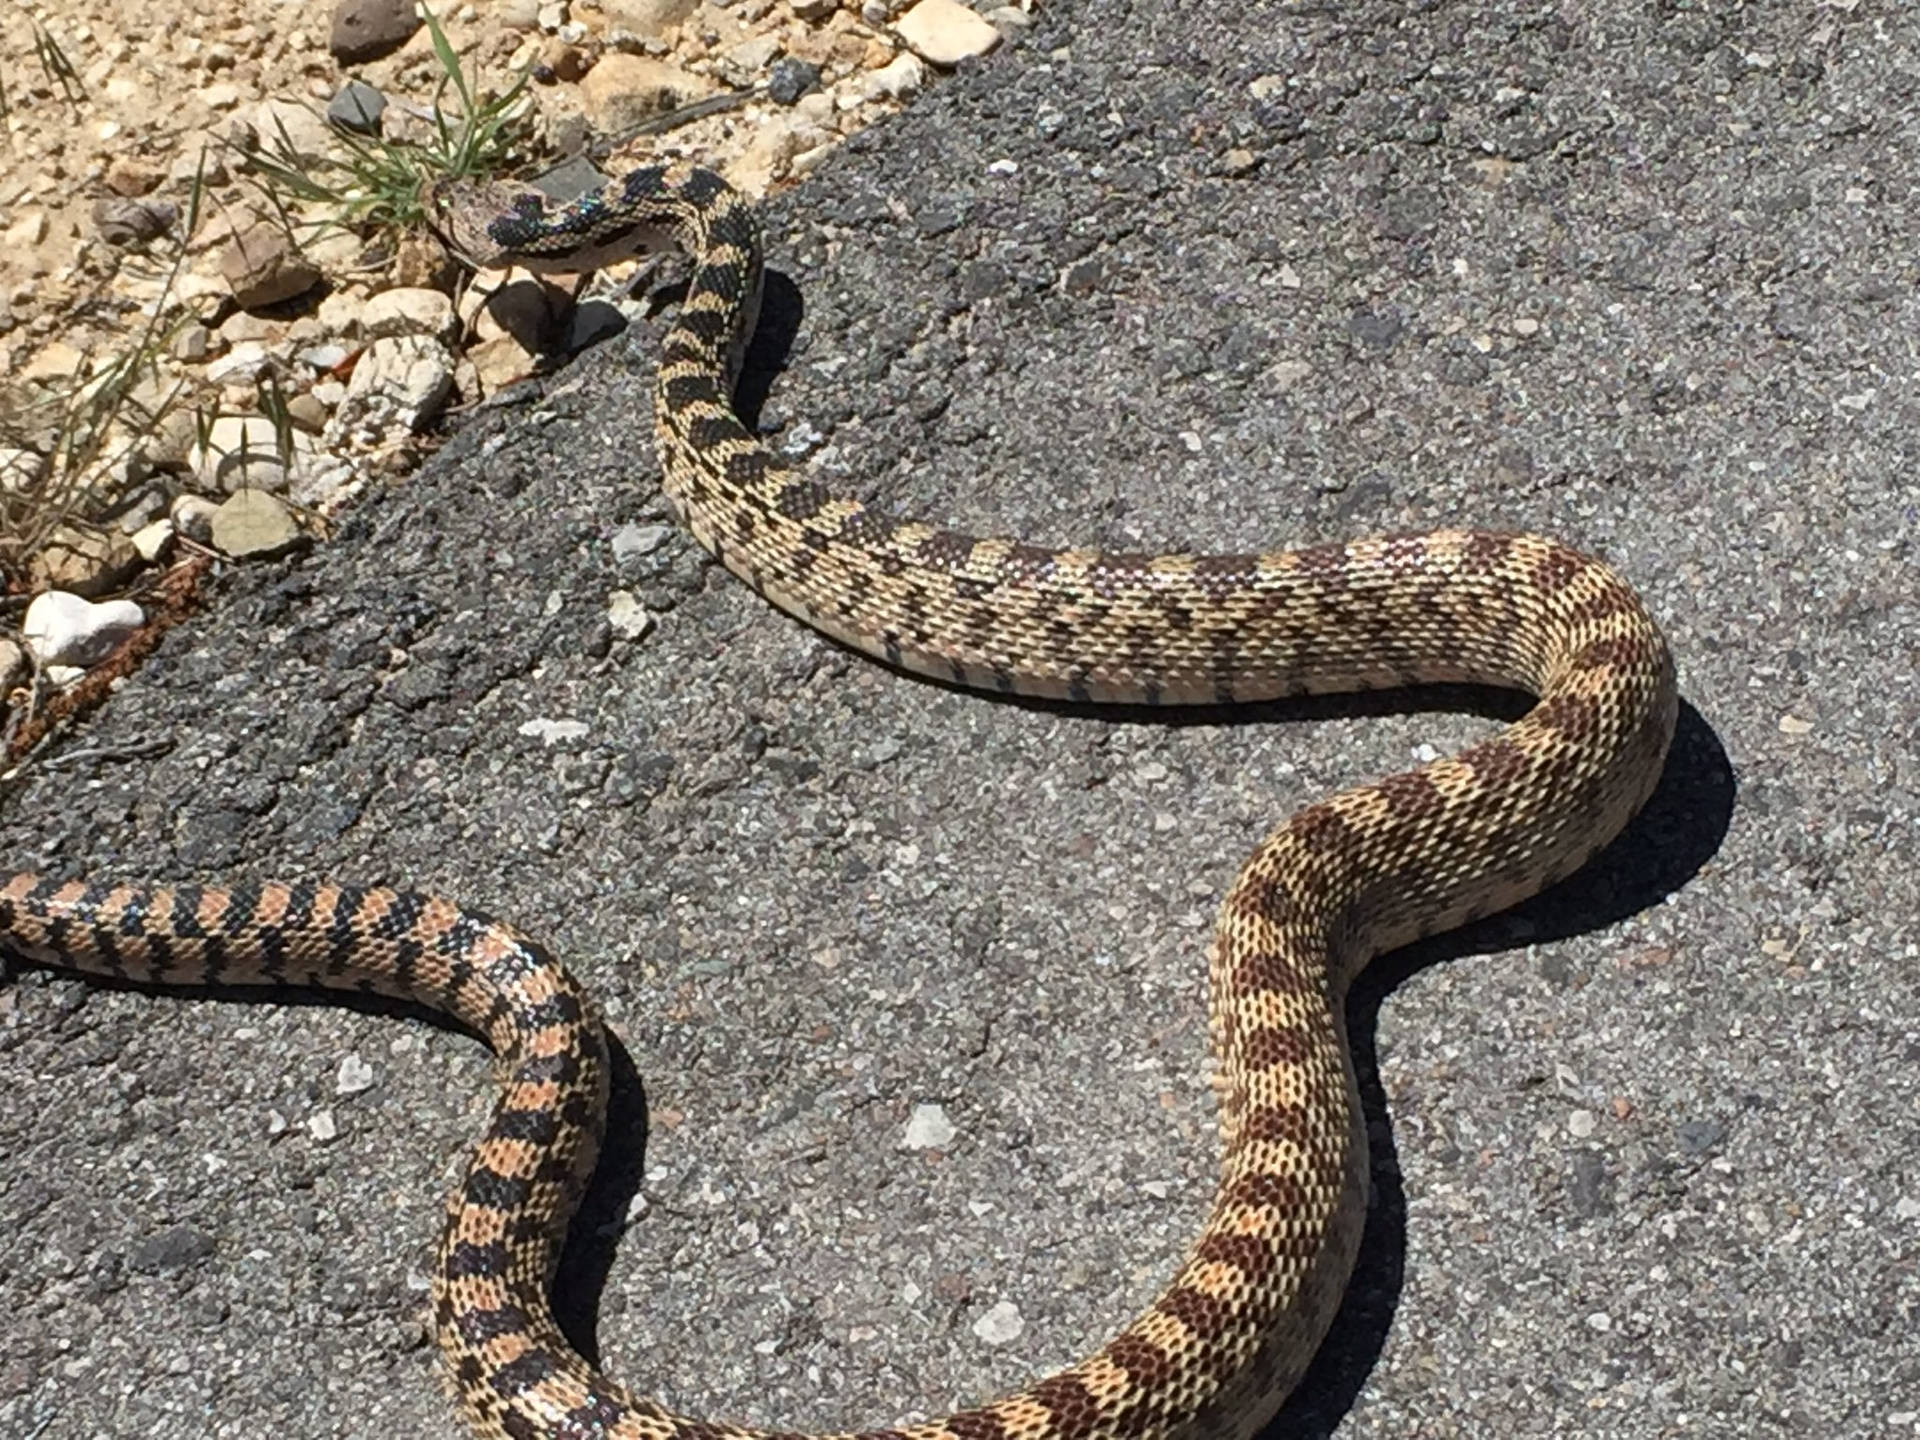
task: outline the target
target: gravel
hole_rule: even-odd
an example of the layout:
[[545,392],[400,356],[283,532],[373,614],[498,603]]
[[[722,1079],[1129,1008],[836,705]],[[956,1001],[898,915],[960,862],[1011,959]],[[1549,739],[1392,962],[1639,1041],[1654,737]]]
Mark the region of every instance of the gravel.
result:
[[[1377,964],[1350,1006],[1374,1139],[1374,1210],[1348,1307],[1286,1420],[1290,1436],[1920,1434],[1920,934],[1916,933],[1915,279],[1916,19],[1902,6],[1509,9],[1087,3],[1046,6],[1025,36],[843,149],[768,214],[775,282],[748,392],[769,429],[858,495],[972,526],[1103,545],[1259,546],[1452,521],[1549,530],[1616,560],[1668,627],[1688,707],[1650,812],[1596,866],[1516,913]],[[1000,703],[898,678],[778,617],[663,524],[646,436],[650,339],[635,333],[476,419],[434,466],[363,506],[315,553],[235,573],[74,742],[93,754],[35,772],[5,813],[4,854],[45,869],[135,877],[391,879],[452,894],[542,935],[590,979],[625,1047],[614,1144],[561,1283],[571,1325],[620,1377],[693,1412],[805,1427],[880,1422],[981,1397],[1079,1354],[1150,1297],[1201,1220],[1212,1177],[1201,958],[1215,902],[1257,837],[1305,799],[1487,732],[1504,710],[1337,702],[1171,724]],[[453,1436],[422,1314],[439,1197],[488,1104],[488,1058],[472,1040],[390,1007],[190,1000],[27,972],[0,993],[0,1429],[35,1436]],[[607,624],[615,590],[657,621],[631,641]]]

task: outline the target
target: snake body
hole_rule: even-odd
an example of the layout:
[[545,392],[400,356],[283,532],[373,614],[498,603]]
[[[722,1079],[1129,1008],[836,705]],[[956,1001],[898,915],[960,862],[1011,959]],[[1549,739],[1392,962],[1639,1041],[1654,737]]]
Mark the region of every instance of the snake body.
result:
[[[1225,896],[1210,952],[1210,1022],[1223,1147],[1218,1190],[1201,1234],[1153,1305],[1089,1357],[1010,1396],[930,1422],[864,1433],[861,1440],[1136,1440],[1249,1435],[1268,1419],[1303,1371],[1339,1304],[1362,1229],[1368,1164],[1340,1011],[1347,985],[1371,955],[1512,904],[1574,870],[1621,829],[1656,781],[1676,718],[1673,673],[1665,643],[1632,589],[1607,566],[1541,536],[1449,529],[1258,555],[1116,554],[968,537],[838,497],[776,458],[735,416],[730,395],[760,293],[760,248],[751,207],[710,171],[651,166],[565,207],[498,191],[441,198],[443,223],[479,262],[574,268],[671,236],[691,254],[692,278],[657,372],[656,431],[666,496],[697,539],[771,602],[828,635],[902,668],[983,690],[1132,703],[1221,702],[1438,682],[1469,682],[1531,690],[1539,702],[1510,728],[1458,754],[1324,800],[1296,814],[1258,846]],[[435,1322],[459,1406],[477,1434],[499,1440],[755,1440],[777,1433],[680,1417],[617,1386],[572,1351],[553,1321],[546,1296],[566,1224],[597,1149],[606,1085],[605,1044],[589,998],[558,964],[512,930],[429,896],[317,885],[147,891],[21,876],[0,886],[0,943],[34,961],[135,980],[291,985],[378,991],[438,1007],[484,1034],[501,1056],[502,1095],[450,1206],[435,1277]]]

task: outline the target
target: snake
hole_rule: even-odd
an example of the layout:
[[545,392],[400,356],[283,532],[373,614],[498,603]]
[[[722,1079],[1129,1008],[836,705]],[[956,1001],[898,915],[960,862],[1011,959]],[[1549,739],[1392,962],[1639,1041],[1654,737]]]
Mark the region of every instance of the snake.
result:
[[[1351,1275],[1367,1209],[1368,1153],[1342,1011],[1347,987],[1372,956],[1510,906],[1573,872],[1622,831],[1661,775],[1678,711],[1673,663],[1661,632],[1629,582],[1603,562],[1541,535],[1453,527],[1251,554],[1122,553],[968,536],[838,494],[774,453],[737,415],[732,399],[762,289],[763,253],[754,206],[710,168],[679,162],[645,166],[565,203],[499,181],[434,190],[435,227],[474,265],[576,271],[673,244],[688,256],[686,294],[660,346],[653,413],[666,502],[698,542],[768,601],[831,639],[907,672],[978,691],[1141,706],[1221,704],[1451,682],[1519,689],[1536,697],[1520,718],[1468,749],[1310,803],[1262,840],[1225,892],[1208,951],[1208,1031],[1220,1140],[1218,1184],[1202,1228],[1153,1302],[1090,1355],[1011,1394],[932,1420],[858,1433],[858,1440],[1204,1440],[1252,1435],[1274,1414],[1322,1343]],[[549,1294],[560,1246],[600,1146],[608,1086],[607,1040],[590,995],[550,954],[510,926],[429,894],[318,883],[155,888],[19,874],[0,883],[0,948],[30,962],[135,982],[367,991],[432,1006],[479,1033],[498,1055],[499,1099],[449,1202],[433,1275],[433,1324],[456,1406],[474,1434],[492,1440],[827,1440],[688,1417],[622,1387],[576,1353],[554,1321]]]

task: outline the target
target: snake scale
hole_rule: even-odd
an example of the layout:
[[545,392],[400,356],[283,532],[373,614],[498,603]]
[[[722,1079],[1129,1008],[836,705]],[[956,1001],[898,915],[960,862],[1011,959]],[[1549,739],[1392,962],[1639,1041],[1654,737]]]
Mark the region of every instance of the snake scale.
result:
[[[664,344],[655,393],[658,452],[669,503],[699,541],[769,601],[831,637],[904,669],[988,691],[1150,704],[1212,703],[1449,681],[1516,687],[1539,697],[1519,721],[1464,752],[1312,804],[1265,839],[1229,887],[1210,949],[1210,1023],[1222,1145],[1219,1185],[1203,1230],[1153,1305],[1087,1358],[1012,1395],[937,1420],[864,1434],[864,1440],[1130,1440],[1249,1435],[1271,1415],[1303,1371],[1339,1305],[1362,1230],[1368,1164],[1340,1010],[1347,986],[1369,956],[1515,903],[1575,869],[1622,828],[1656,782],[1676,719],[1674,676],[1664,640],[1629,585],[1604,565],[1541,536],[1448,529],[1257,555],[1123,554],[972,538],[837,497],[778,459],[735,416],[730,395],[760,296],[761,250],[751,206],[709,170],[651,166],[564,206],[488,187],[435,195],[443,226],[474,261],[573,270],[672,240],[692,258],[687,295]],[[54,966],[143,981],[316,987],[380,992],[437,1007],[482,1033],[500,1056],[500,1101],[450,1204],[435,1274],[435,1325],[459,1406],[475,1433],[497,1440],[747,1440],[770,1433],[681,1417],[614,1384],[572,1351],[551,1317],[547,1293],[567,1222],[597,1153],[606,1092],[605,1042],[590,999],[560,965],[513,930],[426,895],[310,884],[147,890],[16,876],[0,885],[0,943],[16,955]]]

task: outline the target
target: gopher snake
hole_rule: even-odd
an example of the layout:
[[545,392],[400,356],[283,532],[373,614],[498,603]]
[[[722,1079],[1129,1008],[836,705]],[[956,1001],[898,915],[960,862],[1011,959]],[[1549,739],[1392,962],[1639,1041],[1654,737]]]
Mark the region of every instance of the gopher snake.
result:
[[[666,495],[697,539],[770,601],[836,639],[910,670],[982,689],[1093,701],[1218,702],[1432,682],[1471,682],[1531,689],[1540,703],[1497,737],[1417,770],[1340,794],[1299,813],[1261,844],[1226,895],[1210,954],[1211,1020],[1224,1159],[1205,1230],[1154,1305],[1090,1357],[1005,1399],[870,1440],[1096,1440],[1250,1434],[1269,1417],[1303,1370],[1339,1305],[1365,1210],[1365,1145],[1340,1016],[1346,986],[1371,955],[1511,904],[1572,871],[1621,829],[1655,783],[1677,706],[1666,646],[1632,590],[1605,566],[1539,536],[1446,530],[1261,555],[1107,554],[966,537],[840,499],[778,461],[734,416],[729,395],[760,293],[760,248],[750,207],[708,170],[656,166],[561,208],[491,190],[438,196],[444,225],[475,260],[575,269],[669,236],[692,253],[690,288],[658,369],[655,420]],[[143,980],[318,986],[379,991],[438,1007],[484,1033],[502,1059],[502,1097],[450,1207],[436,1273],[436,1326],[462,1410],[478,1434],[507,1440],[746,1440],[763,1432],[684,1419],[614,1386],[572,1351],[551,1318],[546,1293],[567,1219],[596,1152],[606,1089],[605,1043],[588,998],[555,962],[511,930],[428,896],[312,885],[151,892],[17,876],[0,888],[0,941],[19,955],[58,966]]]

